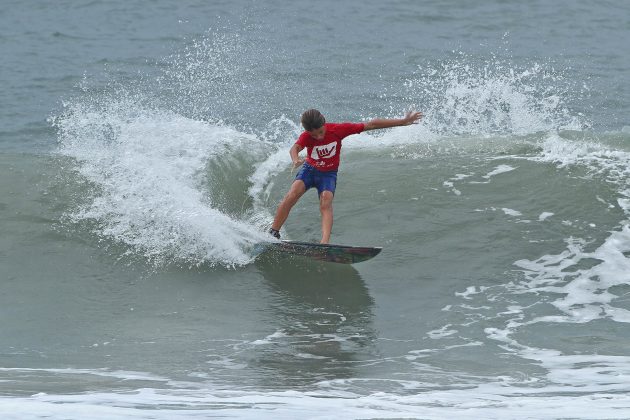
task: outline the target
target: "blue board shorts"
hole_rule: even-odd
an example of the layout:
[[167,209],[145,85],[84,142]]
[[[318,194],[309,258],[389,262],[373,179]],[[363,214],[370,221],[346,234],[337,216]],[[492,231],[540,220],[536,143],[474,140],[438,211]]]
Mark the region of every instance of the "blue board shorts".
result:
[[307,163],[303,163],[302,167],[297,174],[295,180],[301,180],[304,182],[306,190],[316,186],[319,195],[321,195],[323,191],[329,191],[335,193],[337,177],[337,171],[320,171]]

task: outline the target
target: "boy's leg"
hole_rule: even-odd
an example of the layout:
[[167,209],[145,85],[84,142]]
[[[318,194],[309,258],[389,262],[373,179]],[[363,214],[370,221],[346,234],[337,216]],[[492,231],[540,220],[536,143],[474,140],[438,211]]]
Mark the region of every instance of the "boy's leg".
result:
[[272,227],[272,228],[278,232],[288,217],[290,211],[304,193],[306,190],[304,181],[300,180],[295,180],[291,186],[291,187],[278,207]]
[[322,220],[321,224],[322,228],[322,236],[321,243],[325,244],[329,243],[332,228],[333,224],[333,209],[332,204],[334,197],[333,191],[324,190],[320,195],[320,209]]

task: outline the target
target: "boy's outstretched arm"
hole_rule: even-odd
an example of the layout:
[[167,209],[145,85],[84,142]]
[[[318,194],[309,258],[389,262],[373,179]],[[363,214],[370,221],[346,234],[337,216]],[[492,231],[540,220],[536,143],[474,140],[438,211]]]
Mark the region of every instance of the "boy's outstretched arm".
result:
[[423,116],[421,112],[411,111],[406,114],[405,118],[397,119],[375,119],[365,123],[364,131],[401,126],[404,126],[413,124],[417,124],[422,117]]

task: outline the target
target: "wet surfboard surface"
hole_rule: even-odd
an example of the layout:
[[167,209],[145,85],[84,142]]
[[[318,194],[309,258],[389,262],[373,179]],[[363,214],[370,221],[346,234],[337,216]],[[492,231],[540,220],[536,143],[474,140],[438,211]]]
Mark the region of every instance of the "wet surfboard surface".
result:
[[281,241],[259,244],[261,252],[269,252],[301,256],[310,258],[321,261],[350,264],[366,261],[381,253],[382,247],[364,247],[343,245],[314,243],[284,240]]

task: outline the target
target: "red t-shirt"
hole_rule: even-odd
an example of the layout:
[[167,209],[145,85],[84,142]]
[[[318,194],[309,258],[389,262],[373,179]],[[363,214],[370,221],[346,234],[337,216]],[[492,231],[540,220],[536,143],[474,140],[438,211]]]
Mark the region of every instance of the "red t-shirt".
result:
[[333,171],[338,169],[342,140],[349,135],[361,133],[366,126],[362,123],[325,123],[325,134],[323,139],[319,141],[315,139],[306,131],[301,134],[296,142],[296,144],[307,148],[307,152],[306,163],[321,171]]

